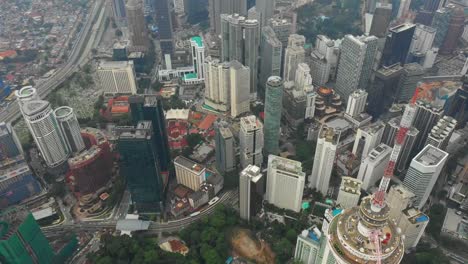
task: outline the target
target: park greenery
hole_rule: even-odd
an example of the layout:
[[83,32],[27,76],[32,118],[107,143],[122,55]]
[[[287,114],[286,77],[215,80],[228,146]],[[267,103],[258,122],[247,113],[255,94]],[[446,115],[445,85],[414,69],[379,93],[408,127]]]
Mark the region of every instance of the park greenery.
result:
[[298,19],[298,33],[305,36],[308,42],[314,43],[317,35],[323,34],[333,39],[343,38],[345,34],[349,34],[358,35],[362,34],[361,26],[360,7],[360,0],[339,0],[335,1],[319,0],[303,6],[297,9]]

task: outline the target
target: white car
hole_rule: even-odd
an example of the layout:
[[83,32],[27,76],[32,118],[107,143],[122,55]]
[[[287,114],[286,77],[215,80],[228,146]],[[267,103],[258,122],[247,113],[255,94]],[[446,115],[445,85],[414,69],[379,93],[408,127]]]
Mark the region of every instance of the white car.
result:
[[215,196],[217,197],[215,197],[208,202],[209,205],[212,205],[216,203],[219,199],[219,197]]

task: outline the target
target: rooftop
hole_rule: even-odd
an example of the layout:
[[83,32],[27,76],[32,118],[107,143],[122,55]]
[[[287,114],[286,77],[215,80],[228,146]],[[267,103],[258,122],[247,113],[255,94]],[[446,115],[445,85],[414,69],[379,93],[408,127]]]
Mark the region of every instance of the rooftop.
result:
[[425,166],[436,166],[441,163],[445,161],[445,160],[448,155],[449,154],[431,145],[427,145],[414,159],[416,162],[420,163]]
[[240,121],[241,125],[245,130],[250,131],[260,129],[264,128],[263,127],[262,123],[253,115],[249,115],[251,116],[243,117],[242,117]]
[[205,171],[205,167],[183,156],[179,156],[174,159],[174,163],[177,165],[181,166],[198,174],[201,173],[203,173]]
[[429,221],[429,217],[423,213],[418,209],[413,207],[410,207],[406,209],[402,211],[402,212],[409,221],[413,224],[424,222],[428,222]]
[[203,46],[203,42],[201,37],[199,36],[195,36],[191,38],[191,41],[195,43],[196,43],[196,45],[200,48],[204,47]]
[[403,24],[390,28],[389,31],[393,33],[398,33],[415,27],[415,25],[410,23],[403,23]]
[[356,194],[360,194],[361,184],[362,186],[362,181],[359,180],[351,177],[342,177],[342,181],[341,183],[340,190],[350,193]]

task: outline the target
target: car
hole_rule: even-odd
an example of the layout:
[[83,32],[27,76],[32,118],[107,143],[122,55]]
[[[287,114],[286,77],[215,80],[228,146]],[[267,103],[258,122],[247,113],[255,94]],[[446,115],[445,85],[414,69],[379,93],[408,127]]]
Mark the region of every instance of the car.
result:
[[209,205],[212,205],[216,203],[219,199],[219,197],[215,196],[217,197],[215,197],[208,202]]
[[198,212],[195,212],[191,214],[190,213],[190,217],[194,217],[200,214],[200,211],[196,211]]
[[462,212],[461,211],[457,211],[456,214],[460,216],[462,215]]

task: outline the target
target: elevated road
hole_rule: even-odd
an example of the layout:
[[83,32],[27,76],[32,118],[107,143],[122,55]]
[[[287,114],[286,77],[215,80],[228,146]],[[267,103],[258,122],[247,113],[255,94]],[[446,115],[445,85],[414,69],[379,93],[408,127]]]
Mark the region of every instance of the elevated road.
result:
[[[97,26],[101,25],[101,22],[105,8],[103,0],[95,0],[90,7],[89,13],[80,32],[79,32],[76,40],[68,56],[68,60],[64,65],[60,65],[55,74],[46,80],[35,86],[41,99],[45,98],[61,84],[82,66],[87,59],[90,52],[94,44],[97,33]],[[15,122],[20,116],[19,106],[15,102],[11,102],[0,114],[0,121],[5,122]]]

